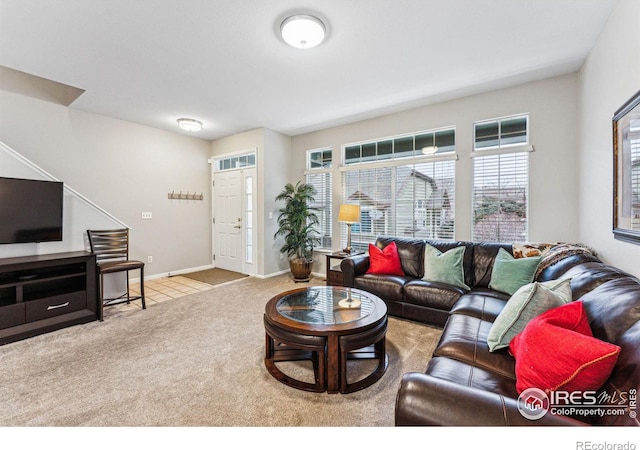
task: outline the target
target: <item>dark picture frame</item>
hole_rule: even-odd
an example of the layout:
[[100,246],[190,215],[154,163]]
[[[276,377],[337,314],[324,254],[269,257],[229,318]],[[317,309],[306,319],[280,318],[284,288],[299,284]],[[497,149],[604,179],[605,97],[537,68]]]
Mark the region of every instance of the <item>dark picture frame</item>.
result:
[[613,124],[614,181],[613,192],[613,234],[616,239],[640,245],[640,91],[639,91],[615,112],[612,120]]

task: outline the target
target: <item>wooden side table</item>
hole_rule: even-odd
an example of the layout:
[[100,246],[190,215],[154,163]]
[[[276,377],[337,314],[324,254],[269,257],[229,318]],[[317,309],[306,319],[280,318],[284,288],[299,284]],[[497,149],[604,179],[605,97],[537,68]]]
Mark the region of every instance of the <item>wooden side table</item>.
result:
[[340,265],[341,261],[351,255],[343,252],[335,252],[326,255],[326,286],[343,286],[343,282],[344,278]]

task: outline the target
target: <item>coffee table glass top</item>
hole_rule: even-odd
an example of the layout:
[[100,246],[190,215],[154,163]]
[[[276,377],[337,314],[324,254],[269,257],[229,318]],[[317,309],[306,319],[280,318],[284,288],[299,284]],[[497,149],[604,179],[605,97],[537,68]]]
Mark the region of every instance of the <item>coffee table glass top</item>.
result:
[[334,325],[352,322],[368,316],[374,309],[373,301],[363,293],[346,288],[318,287],[310,287],[310,288],[285,296],[279,300],[276,306],[277,311],[283,316],[296,321],[310,324],[325,325]]

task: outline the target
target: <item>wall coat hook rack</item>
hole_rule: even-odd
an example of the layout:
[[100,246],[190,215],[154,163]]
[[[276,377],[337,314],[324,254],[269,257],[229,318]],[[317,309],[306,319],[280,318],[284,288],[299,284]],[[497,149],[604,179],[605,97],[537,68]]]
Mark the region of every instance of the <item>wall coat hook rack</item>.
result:
[[176,191],[171,191],[173,192],[168,193],[168,199],[187,200],[203,200],[203,193],[199,193],[199,194],[195,192],[191,193],[188,190],[186,194],[181,191],[178,193],[174,192]]

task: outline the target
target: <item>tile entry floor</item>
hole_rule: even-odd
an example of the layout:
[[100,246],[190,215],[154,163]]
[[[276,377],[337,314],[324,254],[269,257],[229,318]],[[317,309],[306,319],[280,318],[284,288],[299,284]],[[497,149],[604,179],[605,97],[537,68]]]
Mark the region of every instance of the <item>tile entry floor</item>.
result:
[[[158,278],[144,281],[146,308],[158,303],[183,297],[189,294],[205,291],[215,287],[212,285],[181,276],[177,275],[175,276]],[[141,301],[137,300],[128,304],[124,303],[108,306],[104,308],[104,313],[106,319],[111,312],[128,309],[142,309]],[[130,292],[132,296],[140,295],[139,282],[130,282]]]

